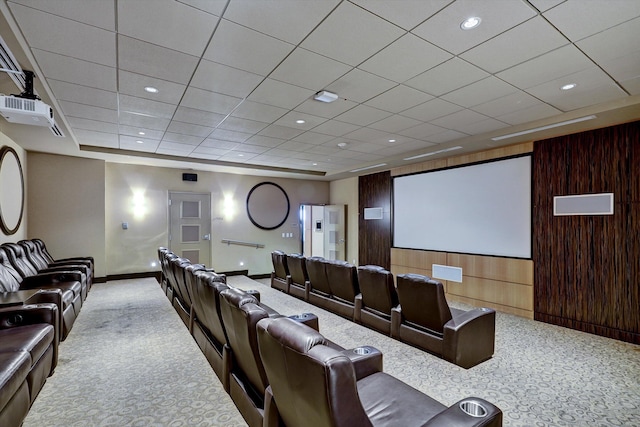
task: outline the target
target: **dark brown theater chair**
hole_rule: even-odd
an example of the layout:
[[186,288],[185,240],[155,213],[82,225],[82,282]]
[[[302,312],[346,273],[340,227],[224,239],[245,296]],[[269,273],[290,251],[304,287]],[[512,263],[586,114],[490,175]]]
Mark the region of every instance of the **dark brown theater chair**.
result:
[[286,292],[284,293],[289,293],[289,287],[287,278],[289,275],[289,271],[287,263],[287,256],[284,252],[279,250],[276,250],[271,253],[272,262],[273,266],[273,270],[271,274],[271,287]]
[[324,308],[328,308],[328,301],[331,297],[331,289],[327,278],[326,267],[327,264],[325,259],[321,257],[310,257],[306,259],[306,268],[308,275],[308,280],[305,287],[307,296],[306,300],[312,304]]
[[360,293],[356,266],[345,261],[333,260],[326,263],[327,279],[332,292],[331,307],[331,311],[348,319],[353,321],[354,315],[355,297]]
[[91,263],[87,261],[78,260],[58,261],[51,262],[44,254],[36,243],[32,240],[22,240],[17,243],[23,248],[27,258],[36,269],[40,272],[61,271],[76,270],[82,272],[86,278],[87,295],[93,283],[93,273]]
[[397,307],[399,303],[398,296],[395,288],[394,277],[392,273],[385,269],[379,266],[368,265],[358,267],[358,281],[360,289],[360,294],[355,297],[354,321],[376,330],[388,336],[391,334],[391,310]]
[[169,261],[171,271],[173,295],[172,303],[179,316],[187,327],[190,325],[191,299],[187,288],[185,276],[185,267],[192,264],[187,258],[176,257]]
[[82,256],[56,259],[51,255],[42,239],[35,238],[31,239],[38,247],[40,251],[48,260],[49,264],[60,262],[85,262],[89,264],[93,272],[95,269],[94,258],[90,256]]
[[369,346],[348,350],[339,350],[326,345],[324,337],[316,331],[285,318],[259,320],[257,329],[260,352],[269,384],[265,394],[265,426],[272,427],[283,425],[290,427],[352,427],[356,426],[399,427],[445,426],[450,427],[496,427],[502,425],[502,412],[492,404],[480,398],[467,398],[448,407],[382,371],[382,357],[378,350]]
[[303,255],[295,254],[290,254],[286,256],[286,260],[289,271],[287,288],[288,288],[287,293],[301,299],[306,300],[306,292],[305,283],[307,282],[308,278],[305,260],[306,260]]
[[446,300],[443,283],[418,274],[402,274],[397,276],[397,290],[401,307],[392,310],[392,337],[437,355],[448,361],[464,368],[470,368],[492,357],[494,352],[495,332],[495,311],[487,308],[479,308],[467,311],[450,308]]

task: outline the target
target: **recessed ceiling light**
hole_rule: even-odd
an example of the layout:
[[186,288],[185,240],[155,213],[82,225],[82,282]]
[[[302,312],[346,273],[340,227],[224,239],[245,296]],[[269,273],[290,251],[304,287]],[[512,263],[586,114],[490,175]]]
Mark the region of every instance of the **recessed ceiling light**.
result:
[[144,88],[145,91],[149,93],[157,93],[160,91],[156,88],[151,86],[148,86]]
[[314,162],[315,163],[312,163],[313,166],[317,166],[318,164]]
[[569,90],[570,90],[576,87],[578,85],[575,83],[569,83],[569,84],[562,85],[560,89],[564,91]]
[[460,24],[461,29],[465,30],[469,30],[475,28],[480,25],[481,21],[481,18],[477,17],[470,17],[466,19]]
[[393,143],[397,142],[396,141],[396,139],[389,139],[388,142]]
[[238,154],[238,157],[244,157],[244,154]]
[[145,135],[145,132],[139,131],[141,132],[138,132],[139,135]]
[[300,124],[304,124],[305,122],[305,120],[300,119],[295,121],[297,122],[295,123]]
[[336,145],[340,148],[345,148],[347,145],[347,143],[343,142],[341,142]]
[[143,141],[141,140],[136,140],[136,143],[141,144],[143,144]]

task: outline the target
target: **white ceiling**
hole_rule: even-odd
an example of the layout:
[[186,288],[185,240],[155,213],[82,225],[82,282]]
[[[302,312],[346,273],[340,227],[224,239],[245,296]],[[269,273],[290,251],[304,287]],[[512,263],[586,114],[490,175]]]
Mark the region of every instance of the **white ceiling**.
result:
[[[0,0],[0,33],[22,66],[36,72],[38,94],[55,108],[58,125],[67,137],[57,139],[45,128],[10,124],[0,118],[0,129],[26,149],[119,161],[201,169],[328,179],[357,175],[353,170],[383,164],[366,172],[407,164],[404,158],[457,146],[463,148],[416,161],[640,119],[640,1],[636,0],[76,0]],[[598,119],[521,137],[492,141],[493,137],[592,114]],[[319,90],[335,91],[341,99],[328,105],[312,99]],[[459,24],[470,15],[482,18],[479,27],[464,32]],[[0,75],[0,92],[19,93],[6,75]],[[159,88],[157,95],[144,92],[145,85]],[[577,88],[562,92],[560,85],[575,83]]]

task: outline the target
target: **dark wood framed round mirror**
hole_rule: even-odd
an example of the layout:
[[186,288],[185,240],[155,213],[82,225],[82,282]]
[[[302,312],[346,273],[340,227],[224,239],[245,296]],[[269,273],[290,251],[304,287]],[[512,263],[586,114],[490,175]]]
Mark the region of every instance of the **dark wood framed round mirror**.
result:
[[277,228],[284,224],[288,217],[290,210],[290,202],[287,194],[281,186],[272,182],[263,182],[254,186],[248,194],[246,203],[247,213],[250,220],[256,227],[265,230],[272,230]]
[[20,160],[15,150],[8,146],[3,146],[0,150],[0,227],[5,235],[14,235],[20,227],[24,211],[25,197],[25,189],[23,172]]

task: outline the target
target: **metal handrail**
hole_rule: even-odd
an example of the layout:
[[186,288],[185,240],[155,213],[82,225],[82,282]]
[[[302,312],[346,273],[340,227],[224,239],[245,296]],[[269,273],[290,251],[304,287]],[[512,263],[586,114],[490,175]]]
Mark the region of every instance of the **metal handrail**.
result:
[[260,248],[264,248],[265,246],[264,244],[247,242],[234,240],[226,239],[222,239],[221,241],[222,243],[226,243],[228,245],[232,245],[230,244],[245,246],[255,247],[256,249]]

